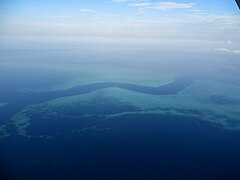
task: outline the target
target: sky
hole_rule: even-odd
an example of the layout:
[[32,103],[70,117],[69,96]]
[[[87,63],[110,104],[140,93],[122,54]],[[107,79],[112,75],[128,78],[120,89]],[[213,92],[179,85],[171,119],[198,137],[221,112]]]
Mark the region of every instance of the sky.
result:
[[227,46],[216,47],[221,51],[239,53],[240,49],[240,36],[238,35],[240,31],[240,12],[234,0],[140,0],[46,0],[1,0],[0,5],[0,38],[4,39],[9,38],[22,38],[31,37],[30,39],[39,39],[50,37],[59,38],[115,38],[138,39],[156,39],[164,41],[185,41],[198,42],[203,41],[208,42],[223,43]]

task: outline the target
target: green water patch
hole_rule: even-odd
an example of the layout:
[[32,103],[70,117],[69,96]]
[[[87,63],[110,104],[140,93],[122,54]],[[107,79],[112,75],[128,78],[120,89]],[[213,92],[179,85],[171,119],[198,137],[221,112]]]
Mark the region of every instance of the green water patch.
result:
[[[240,129],[240,115],[239,111],[240,105],[238,99],[240,96],[240,87],[219,82],[202,80],[198,80],[188,87],[176,94],[168,95],[156,95],[139,93],[118,88],[110,88],[98,90],[85,94],[59,98],[39,104],[27,106],[20,112],[13,116],[12,122],[16,128],[19,135],[29,137],[33,136],[44,137],[51,137],[57,134],[62,133],[67,134],[77,132],[82,132],[86,130],[104,130],[111,129],[111,127],[104,127],[101,122],[106,121],[114,117],[132,114],[154,114],[162,116],[166,115],[188,117],[201,120],[226,129]],[[2,129],[3,134],[7,134],[3,129]]]
[[[238,129],[240,124],[239,114],[240,105],[236,101],[238,102],[238,97],[240,97],[240,87],[219,82],[202,80],[198,80],[188,87],[177,94],[171,95],[158,96],[146,94],[142,94],[128,91],[120,89],[107,89],[107,95],[121,100],[126,101],[134,105],[139,107],[143,113],[149,112],[153,113],[178,115],[195,117],[226,128],[233,128]],[[228,104],[223,105],[218,103],[214,103],[209,100],[212,96],[228,96],[235,103]],[[231,123],[234,121],[236,123]]]
[[0,128],[0,139],[5,138],[10,136],[10,134],[7,130],[7,129],[6,125],[1,125]]
[[127,111],[139,111],[139,109],[126,102],[122,102],[112,98],[107,98],[100,95],[96,94],[90,98],[89,94],[85,96],[77,96],[71,97],[61,98],[44,103],[39,104],[26,107],[24,110],[18,113],[12,118],[12,122],[13,122],[17,130],[18,134],[27,137],[37,136],[38,137],[46,137],[48,138],[56,136],[56,135],[73,133],[94,130],[98,132],[111,129],[109,127],[105,127],[101,125],[102,117],[111,114],[119,113]]
[[8,104],[6,103],[0,102],[0,108],[6,106]]

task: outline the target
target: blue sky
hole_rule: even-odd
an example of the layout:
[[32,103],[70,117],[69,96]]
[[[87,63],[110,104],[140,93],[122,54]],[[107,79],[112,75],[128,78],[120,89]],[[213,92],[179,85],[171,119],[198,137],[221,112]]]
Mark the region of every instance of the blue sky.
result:
[[202,41],[209,42],[225,42],[227,46],[231,45],[235,50],[240,49],[240,36],[238,35],[240,31],[240,12],[236,5],[235,0],[140,0],[62,0],[2,0],[0,4],[0,24],[2,28],[0,30],[0,37],[24,37],[28,36],[35,37],[57,37],[61,38],[66,37],[102,37],[150,39],[185,41],[198,42]]
[[[156,16],[161,15],[164,13],[168,15],[178,15],[183,13],[187,13],[192,10],[200,10],[210,14],[226,14],[231,15],[233,14],[238,15],[239,13],[234,0],[176,0],[172,1],[168,0],[167,1],[159,0],[96,0],[50,0],[3,0],[0,5],[1,7],[1,15],[2,19],[6,18],[6,19],[10,18],[12,20],[18,21],[37,20],[41,20],[48,17],[55,16],[67,16],[82,16],[86,18],[86,15],[83,15],[83,12],[90,14],[91,12],[91,16],[98,16],[100,14],[110,14],[110,13],[122,15],[128,15],[143,14],[146,16]],[[166,5],[164,10],[164,4],[168,3],[168,9]],[[95,14],[93,15],[93,11]],[[156,8],[161,7],[163,8]]]

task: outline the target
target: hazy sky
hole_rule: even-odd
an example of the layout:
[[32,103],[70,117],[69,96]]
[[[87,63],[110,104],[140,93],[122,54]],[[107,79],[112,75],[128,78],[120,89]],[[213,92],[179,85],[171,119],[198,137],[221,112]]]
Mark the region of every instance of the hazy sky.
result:
[[157,39],[169,41],[174,40],[194,41],[198,42],[203,41],[219,42],[226,43],[227,46],[218,47],[219,51],[231,51],[239,54],[240,44],[240,12],[236,5],[235,0],[175,0],[171,1],[157,0],[1,0],[0,7],[0,23],[1,25],[0,34],[2,38],[11,37],[29,37],[34,38],[55,37],[57,38],[70,37],[84,38],[89,37],[119,38],[138,39]]

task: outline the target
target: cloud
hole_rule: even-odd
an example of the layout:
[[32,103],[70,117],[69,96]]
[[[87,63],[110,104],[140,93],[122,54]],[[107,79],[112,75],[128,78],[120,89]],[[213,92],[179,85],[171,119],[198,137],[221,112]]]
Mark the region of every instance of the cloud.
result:
[[58,15],[56,16],[50,16],[47,18],[54,19],[63,19],[68,18],[72,18],[75,16],[69,15]]
[[[65,21],[57,22],[47,21],[24,22],[20,23],[5,23],[0,30],[0,36],[22,36],[26,35],[33,36],[42,36],[65,37],[69,36],[84,37],[111,37],[135,39],[158,39],[171,41],[172,40],[179,40],[186,41],[191,40],[191,42],[198,44],[204,44],[199,42],[207,42],[211,47],[205,49],[215,51],[216,47],[224,47],[235,46],[234,50],[218,49],[218,51],[226,52],[238,53],[240,39],[239,33],[240,23],[240,16],[216,15],[196,15],[194,12],[183,16],[174,16],[167,18],[163,16],[158,16],[154,18],[149,18],[141,15],[139,16],[128,16],[120,18],[115,14],[108,15],[107,18],[98,14],[87,21],[82,21],[69,23],[67,18],[66,23]],[[216,42],[218,43],[211,43]]]
[[140,7],[147,7],[151,5],[151,3],[147,2],[143,2],[141,3],[137,3],[129,4],[129,6]]
[[114,0],[111,2],[119,3],[123,3],[131,1],[132,0]]
[[87,13],[95,13],[96,11],[97,10],[89,9],[80,9],[80,12]]
[[220,52],[231,53],[236,54],[240,54],[240,49],[235,49],[221,48],[216,48],[215,50]]
[[153,3],[147,2],[143,2],[141,3],[130,3],[129,6],[131,6],[139,8],[139,10],[151,9],[158,10],[167,10],[182,9],[186,9],[193,8],[195,4],[193,3],[183,3],[167,2],[159,2]]
[[129,2],[136,3],[142,2],[146,2],[149,0],[112,0],[112,2],[117,3],[131,3]]
[[190,11],[198,13],[200,12],[204,12],[202,11],[204,10],[194,9]]

